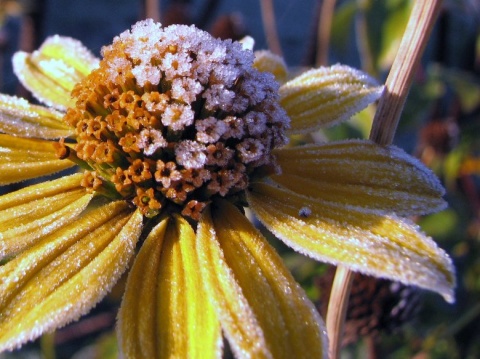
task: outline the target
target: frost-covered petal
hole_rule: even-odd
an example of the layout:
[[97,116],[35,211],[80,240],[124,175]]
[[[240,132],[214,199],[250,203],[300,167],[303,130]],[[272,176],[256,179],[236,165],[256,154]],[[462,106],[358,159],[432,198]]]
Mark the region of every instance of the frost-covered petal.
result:
[[277,161],[283,171],[281,175],[271,177],[278,183],[293,191],[320,201],[326,201],[337,202],[346,206],[353,206],[365,211],[373,211],[379,213],[395,213],[402,216],[422,215],[444,209],[446,204],[442,197],[446,193],[433,172],[416,159],[408,155],[402,150],[394,146],[383,147],[369,141],[353,140],[300,147],[279,149],[275,152]]
[[74,131],[62,121],[63,114],[54,110],[41,106],[31,104],[24,99],[13,96],[0,94],[0,131],[11,135],[15,135],[23,137],[33,137],[47,139],[52,139],[70,136]]
[[43,237],[76,220],[77,216],[84,210],[92,198],[92,194],[88,194],[80,184],[82,175],[78,174],[27,187],[0,197],[0,259],[13,255],[25,249]]
[[0,134],[0,185],[4,185],[51,174],[74,166],[75,164],[70,161],[61,160],[56,157],[52,142],[42,140],[21,138],[3,134]]
[[208,294],[202,284],[200,265],[195,252],[195,233],[186,220],[178,217],[173,221],[163,220],[152,230],[143,244],[128,277],[126,290],[120,311],[117,329],[122,354],[127,358],[220,358],[222,341],[220,325]]
[[197,237],[197,250],[201,263],[203,280],[213,299],[225,333],[237,358],[316,358],[327,357],[326,336],[321,319],[314,307],[282,262],[280,258],[266,240],[236,208],[227,202],[215,202],[211,210],[207,209],[200,220]]
[[289,81],[279,88],[280,102],[292,120],[290,132],[293,134],[306,133],[317,130],[323,126],[331,126],[346,120],[379,98],[383,90],[383,86],[379,86],[373,78],[358,70],[342,65],[334,65],[330,67],[322,67],[310,70]]
[[56,35],[48,38],[39,49],[30,54],[25,52],[18,52],[14,55],[13,62],[15,73],[24,86],[33,93],[36,98],[45,104],[52,107],[63,110],[74,105],[74,100],[71,98],[70,93],[75,85],[98,66],[98,60],[77,40],[70,38]]
[[251,190],[248,194],[248,201],[252,209],[266,227],[293,249],[319,260],[346,267],[366,274],[390,279],[432,290],[444,296],[447,301],[452,302],[455,283],[454,269],[450,258],[433,240],[422,233],[417,226],[393,215],[379,215],[334,202],[322,201],[298,194],[287,189],[264,183],[256,183],[251,186]]
[[0,268],[0,350],[11,350],[26,342],[75,320],[90,310],[110,289],[125,270],[134,253],[136,243],[139,237],[142,225],[142,215],[137,211],[132,214],[125,203],[119,202],[106,205],[90,212],[77,221],[46,237],[23,253]]
[[269,72],[273,74],[275,78],[279,83],[283,83],[286,81],[288,73],[286,64],[283,58],[267,50],[262,50],[254,52],[255,58],[253,65],[257,70],[264,72]]

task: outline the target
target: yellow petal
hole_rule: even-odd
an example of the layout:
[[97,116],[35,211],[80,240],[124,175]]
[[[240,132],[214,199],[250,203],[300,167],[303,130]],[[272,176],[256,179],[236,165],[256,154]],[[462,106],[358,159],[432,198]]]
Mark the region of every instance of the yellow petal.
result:
[[75,189],[79,189],[83,174],[80,173],[63,177],[62,178],[50,181],[46,181],[38,184],[29,186],[19,190],[0,196],[0,210],[2,210],[15,206],[27,203],[31,201],[58,194]]
[[344,265],[352,270],[379,277],[383,277],[432,290],[444,296],[447,301],[452,302],[455,283],[454,269],[451,260],[445,252],[438,247],[433,240],[420,232],[417,226],[394,216],[381,215],[370,213],[340,204],[312,199],[285,189],[262,183],[256,183],[251,186],[252,190],[248,195],[248,201],[252,209],[265,226],[288,245],[298,251],[321,261]]
[[96,67],[98,62],[92,54],[78,41],[67,37],[54,36],[48,38],[39,49],[31,54],[23,52],[19,52],[15,54],[13,60],[14,70],[17,76],[24,86],[33,93],[36,98],[48,106],[63,110],[74,105],[74,102],[70,95],[73,87],[85,77]]
[[54,110],[41,106],[29,104],[25,99],[11,96],[0,94],[0,131],[11,135],[15,135],[23,137],[34,137],[46,139],[52,139],[70,136],[74,131],[62,121],[63,114]]
[[0,223],[0,238],[2,242],[0,246],[0,258],[7,256],[11,256],[23,250],[42,237],[71,222],[85,209],[93,196],[92,194],[87,194],[83,188],[78,190],[64,193],[8,209],[0,212],[2,219]]
[[282,169],[282,174],[278,176],[272,176],[274,180],[290,190],[310,197],[317,200],[337,202],[347,206],[354,206],[367,211],[381,211],[385,213],[392,212],[402,216],[420,215],[437,211],[445,208],[446,204],[442,198],[444,190],[434,173],[417,160],[395,146],[381,147],[369,141],[354,140],[334,142],[326,144],[276,150],[276,158]]
[[23,250],[42,237],[75,220],[78,215],[84,210],[92,198],[92,194],[87,194],[80,184],[81,175],[73,175],[63,179],[47,182],[22,189],[0,197],[0,259],[5,257],[14,255]]
[[269,72],[273,74],[275,78],[279,83],[283,83],[286,81],[288,72],[287,73],[287,68],[283,58],[267,50],[260,51],[255,51],[255,57],[253,66],[258,70],[262,72]]
[[75,166],[73,162],[66,160],[61,160],[56,157],[52,142],[43,140],[29,139],[15,137],[8,135],[0,134],[0,185],[4,185],[51,174]]
[[215,307],[221,320],[224,331],[236,356],[240,358],[248,357],[259,358],[318,358],[327,356],[326,336],[322,321],[311,302],[283,264],[281,259],[265,239],[237,209],[227,202],[213,204],[211,215],[209,210],[205,211],[199,225],[197,239],[197,250],[202,266],[203,280],[215,301]]
[[90,74],[91,71],[98,67],[99,61],[79,40],[67,37],[55,35],[46,39],[44,43],[41,46],[36,55],[48,59],[52,59],[61,60],[66,65],[72,68],[76,73],[80,80]]
[[142,216],[138,211],[132,214],[125,203],[120,202],[103,206],[87,214],[75,222],[44,238],[40,242],[0,268],[0,351],[11,350],[26,342],[75,320],[90,310],[110,289],[124,271],[133,255],[142,225]]
[[342,65],[335,65],[330,67],[324,67],[310,70],[291,80],[280,87],[280,102],[292,120],[290,132],[294,134],[302,134],[317,130],[322,126],[331,126],[349,118],[379,98],[384,88],[377,85],[376,81],[361,71]]
[[158,273],[163,242],[168,220],[163,220],[151,231],[142,246],[129,273],[125,292],[120,310],[118,316],[117,330],[119,343],[122,354],[126,358],[157,358],[157,346],[158,336],[156,331],[157,311],[157,284],[159,280]]
[[167,219],[160,222],[151,232],[145,241],[130,272],[125,293],[119,315],[118,331],[122,354],[127,358],[220,358],[222,339],[220,325],[207,292],[203,289],[200,267],[195,251],[195,234],[188,222],[181,218],[177,218],[174,223],[170,223],[167,230]]

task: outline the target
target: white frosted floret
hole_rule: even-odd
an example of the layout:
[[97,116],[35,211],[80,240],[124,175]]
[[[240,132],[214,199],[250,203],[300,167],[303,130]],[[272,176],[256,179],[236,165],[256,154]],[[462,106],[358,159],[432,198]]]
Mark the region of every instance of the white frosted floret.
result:
[[148,83],[155,85],[159,84],[162,77],[161,70],[157,67],[148,65],[142,66],[144,65],[139,65],[132,69],[132,74],[136,77],[137,82],[140,86],[144,86]]
[[187,126],[192,124],[194,120],[194,113],[191,108],[182,105],[174,104],[168,107],[167,107],[162,117],[162,122],[164,125],[169,127],[175,131],[179,131],[183,130]]
[[256,112],[252,111],[247,114],[245,118],[247,127],[248,133],[253,136],[258,136],[264,133],[267,129],[267,117],[264,113]]
[[224,122],[213,117],[210,117],[204,120],[197,121],[195,125],[197,132],[196,138],[198,142],[207,143],[212,143],[218,141],[223,134],[227,131],[227,126]]
[[264,153],[265,147],[261,142],[262,141],[252,138],[247,138],[237,145],[236,148],[239,153],[240,158],[246,163],[249,163],[260,159]]
[[206,147],[202,145],[197,142],[189,140],[184,140],[176,145],[175,148],[176,159],[177,163],[183,166],[188,169],[198,169],[204,167],[207,159],[207,155],[205,153]]
[[194,79],[190,78],[177,78],[172,81],[172,85],[171,94],[172,98],[183,102],[189,104],[193,102],[197,99],[197,95],[201,93],[204,88],[199,82]]
[[143,129],[140,134],[140,142],[139,147],[143,149],[145,155],[150,156],[154,154],[158,150],[156,149],[167,147],[168,143],[165,139],[160,131],[155,129]]

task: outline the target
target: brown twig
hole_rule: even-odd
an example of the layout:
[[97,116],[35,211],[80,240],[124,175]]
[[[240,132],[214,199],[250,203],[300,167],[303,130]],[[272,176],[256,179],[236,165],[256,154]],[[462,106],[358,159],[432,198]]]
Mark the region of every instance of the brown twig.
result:
[[[429,37],[439,10],[441,0],[416,0],[414,4],[410,18],[400,46],[385,85],[385,89],[379,103],[370,134],[370,139],[381,145],[387,145],[392,143],[401,113],[413,79],[414,74],[418,66],[420,59]],[[327,330],[330,342],[329,359],[338,359],[340,351],[341,341],[352,280],[352,272],[347,268],[340,265],[337,269],[332,288],[327,315]]]

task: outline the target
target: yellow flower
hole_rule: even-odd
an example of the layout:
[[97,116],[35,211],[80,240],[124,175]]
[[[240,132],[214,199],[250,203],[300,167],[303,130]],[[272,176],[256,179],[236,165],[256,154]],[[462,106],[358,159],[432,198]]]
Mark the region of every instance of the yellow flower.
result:
[[140,358],[173,357],[221,357],[223,332],[237,357],[308,358],[327,356],[325,328],[316,310],[267,241],[243,215],[248,205],[268,229],[295,250],[317,259],[434,290],[452,301],[454,277],[450,258],[412,224],[398,216],[422,214],[444,207],[442,186],[429,170],[394,146],[380,147],[368,141],[356,140],[296,147],[287,145],[289,135],[309,132],[345,119],[378,98],[382,90],[366,75],[343,65],[311,70],[279,86],[270,72],[283,82],[287,73],[281,60],[265,52],[254,55],[237,43],[217,40],[194,27],[172,26],[164,28],[148,19],[115,38],[113,44],[103,49],[100,63],[76,40],[57,36],[50,38],[34,54],[18,53],[14,58],[14,68],[21,81],[47,108],[15,97],[0,95],[0,185],[40,177],[76,166],[82,171],[26,187],[0,197],[0,255],[4,262],[0,269],[0,350],[10,350],[81,317],[100,301],[132,262],[117,326],[120,349],[125,357]]

